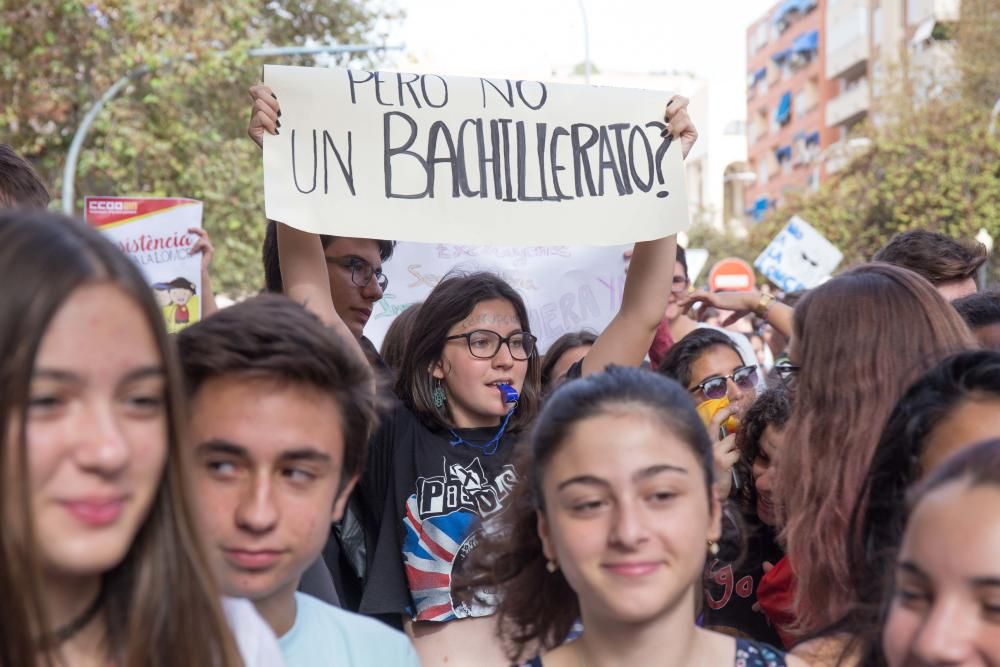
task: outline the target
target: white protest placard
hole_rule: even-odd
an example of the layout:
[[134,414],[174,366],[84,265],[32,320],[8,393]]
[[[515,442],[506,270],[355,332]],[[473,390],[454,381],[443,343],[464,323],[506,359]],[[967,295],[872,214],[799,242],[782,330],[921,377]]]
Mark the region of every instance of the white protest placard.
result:
[[85,197],[85,220],[100,230],[139,266],[154,292],[170,333],[175,333],[200,320],[201,268],[201,254],[191,256],[190,251],[199,238],[187,230],[201,227],[203,204],[197,200],[177,198],[112,197]]
[[625,279],[623,253],[629,245],[593,247],[567,246],[540,246],[524,247],[413,243],[398,243],[391,260],[382,266],[390,282],[382,300],[376,303],[371,317],[365,328],[365,335],[379,348],[391,321],[410,305],[421,302],[449,271],[491,271],[501,276],[522,295],[526,303],[531,331],[538,339],[540,349],[545,350],[556,338],[567,332],[588,329],[600,334],[620,308]]
[[761,273],[785,292],[790,292],[813,288],[829,277],[843,259],[843,254],[814,228],[798,216],[793,216],[782,230],[755,261],[754,265]]
[[695,248],[688,248],[685,253],[687,262],[688,277],[691,284],[696,284],[704,268],[707,264],[710,254],[707,249]]
[[578,85],[388,72],[265,65],[264,80],[282,105],[281,127],[278,136],[264,135],[265,208],[267,217],[313,233],[398,240],[501,245],[612,245],[659,238],[688,228],[689,217],[680,142],[662,138],[664,108],[670,96],[664,92]]

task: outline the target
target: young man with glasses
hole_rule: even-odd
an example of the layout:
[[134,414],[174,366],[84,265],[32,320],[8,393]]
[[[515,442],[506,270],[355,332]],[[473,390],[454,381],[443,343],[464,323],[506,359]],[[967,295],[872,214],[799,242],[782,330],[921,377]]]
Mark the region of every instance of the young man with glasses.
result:
[[[394,241],[320,235],[328,270],[330,290],[334,307],[355,338],[363,340],[363,330],[371,315],[375,303],[381,299],[388,284],[388,278],[382,271],[382,264],[390,259],[395,245]],[[276,222],[268,221],[263,248],[263,259],[266,291],[281,293],[283,288],[278,252]]]

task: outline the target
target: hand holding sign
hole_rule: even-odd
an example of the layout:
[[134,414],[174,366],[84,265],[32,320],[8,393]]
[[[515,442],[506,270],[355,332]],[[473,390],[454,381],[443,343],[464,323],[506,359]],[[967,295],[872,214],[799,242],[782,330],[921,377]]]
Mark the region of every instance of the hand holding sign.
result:
[[682,148],[682,157],[686,158],[698,137],[698,133],[688,114],[687,109],[689,102],[688,98],[681,96],[674,96],[668,101],[664,116],[666,123],[665,129],[676,139],[680,139]]
[[[646,91],[397,73],[265,66],[267,84],[250,89],[254,105],[248,135],[263,139],[265,163],[265,202],[268,217],[313,233],[408,240],[484,243],[606,244],[661,238],[688,226],[681,158],[697,137],[686,111],[687,100],[676,97],[665,113],[670,129],[658,118],[663,93]],[[667,133],[679,140],[681,150],[673,149]],[[329,216],[334,205],[339,215]]]
[[279,132],[281,110],[276,97],[269,87],[263,84],[258,84],[248,89],[251,102],[251,117],[248,129],[248,135],[259,147],[263,148],[263,137],[266,132],[276,136]]

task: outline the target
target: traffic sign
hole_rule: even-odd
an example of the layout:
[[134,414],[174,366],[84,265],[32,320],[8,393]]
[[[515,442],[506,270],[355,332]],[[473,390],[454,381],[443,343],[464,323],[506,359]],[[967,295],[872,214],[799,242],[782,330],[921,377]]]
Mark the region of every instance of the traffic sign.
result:
[[752,267],[742,259],[731,257],[717,262],[712,268],[709,275],[709,287],[711,291],[745,291],[753,289],[755,285],[755,276]]

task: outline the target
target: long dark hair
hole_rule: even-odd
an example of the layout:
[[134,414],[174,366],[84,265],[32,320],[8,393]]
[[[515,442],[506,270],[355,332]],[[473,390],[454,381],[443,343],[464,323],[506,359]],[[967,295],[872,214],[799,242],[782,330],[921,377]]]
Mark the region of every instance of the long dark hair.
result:
[[172,665],[227,666],[242,664],[220,606],[220,599],[194,528],[194,520],[185,494],[182,437],[183,412],[182,387],[172,345],[151,291],[136,266],[98,233],[75,221],[53,213],[17,211],[0,214],[0,263],[5,273],[0,285],[0,459],[0,515],[5,525],[0,534],[0,594],[4,607],[4,619],[0,626],[0,667],[37,664],[40,659],[39,633],[51,629],[41,600],[42,574],[35,555],[27,465],[26,420],[29,389],[38,349],[50,322],[75,289],[85,284],[111,283],[123,290],[141,308],[163,360],[165,374],[168,454],[163,475],[151,507],[122,562],[103,575],[102,596],[108,658],[122,666]]
[[[519,293],[499,276],[485,271],[466,274],[450,273],[430,292],[413,321],[405,347],[396,387],[397,396],[414,411],[425,424],[433,428],[445,428],[451,425],[447,404],[442,411],[435,407],[433,397],[434,384],[430,371],[431,366],[440,360],[450,327],[466,318],[480,302],[496,299],[506,300],[513,306],[523,331],[530,331],[527,310]],[[525,427],[536,415],[540,400],[539,359],[537,354],[532,354],[527,361],[527,372],[518,402],[518,406],[510,422],[511,431]]]
[[852,578],[847,562],[849,546],[858,537],[848,532],[850,514],[867,473],[881,432],[896,401],[917,377],[949,355],[977,346],[972,335],[954,310],[928,282],[910,270],[886,264],[869,263],[846,272],[807,293],[795,309],[793,342],[801,369],[794,391],[795,397],[786,438],[796,446],[787,448],[777,471],[775,488],[789,556],[796,569],[796,626],[790,630],[798,636],[812,633],[842,618],[853,601]]
[[[895,406],[880,439],[851,517],[850,532],[861,536],[848,551],[848,559],[857,601],[840,626],[846,633],[864,635],[865,630],[878,626],[884,597],[891,584],[891,570],[905,527],[907,509],[905,500],[908,489],[927,472],[921,463],[927,437],[954,409],[969,401],[1000,398],[1000,351],[979,350],[961,353],[950,357],[915,381]],[[867,637],[866,651],[878,651],[878,636]]]
[[555,391],[542,410],[531,432],[530,443],[519,451],[519,470],[527,471],[515,489],[509,508],[498,518],[499,524],[486,531],[474,555],[472,575],[458,585],[463,588],[499,590],[498,625],[510,657],[517,661],[529,647],[549,649],[561,644],[580,615],[579,599],[560,571],[552,574],[546,571],[546,560],[537,527],[537,513],[545,511],[542,484],[547,466],[579,422],[601,414],[627,412],[658,420],[692,449],[704,475],[707,501],[711,503],[713,478],[711,442],[687,391],[673,380],[636,368],[611,367],[607,371],[565,384]]

